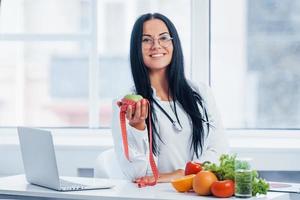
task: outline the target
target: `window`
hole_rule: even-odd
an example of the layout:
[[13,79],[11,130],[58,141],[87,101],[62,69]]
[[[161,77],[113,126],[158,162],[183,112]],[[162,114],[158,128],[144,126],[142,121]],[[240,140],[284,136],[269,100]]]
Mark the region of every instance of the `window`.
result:
[[91,25],[89,20],[90,5],[88,1],[74,0],[59,0],[49,1],[27,0],[12,0],[2,2],[1,6],[0,21],[0,31],[1,37],[0,44],[0,69],[1,73],[0,80],[0,86],[1,90],[0,97],[0,126],[9,126],[23,125],[32,126],[86,126],[88,123],[88,100],[87,96],[88,86],[87,82],[88,78],[88,74],[85,70],[89,63],[87,56],[89,53],[91,40],[87,33]]
[[211,84],[219,106],[223,119],[224,123],[227,128],[265,128],[288,129],[300,129],[300,41],[299,37],[300,31],[300,2],[296,0],[280,1],[269,0],[265,1],[255,0],[235,0],[221,1],[211,0]]
[[[181,37],[185,58],[187,76],[191,72],[190,57],[190,47],[191,22],[189,1],[181,0],[155,0],[151,1],[145,0],[58,0],[11,0],[1,2],[0,23],[0,126],[15,126],[19,125],[55,127],[110,127],[112,100],[127,91],[132,85],[129,63],[129,44],[131,29],[136,18],[143,13],[152,12],[161,12],[170,18],[174,23]],[[178,15],[179,11],[185,14]]]

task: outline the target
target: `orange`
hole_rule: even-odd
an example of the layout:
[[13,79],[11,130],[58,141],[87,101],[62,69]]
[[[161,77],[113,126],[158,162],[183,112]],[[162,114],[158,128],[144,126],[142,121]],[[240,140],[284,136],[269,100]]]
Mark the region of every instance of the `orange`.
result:
[[177,190],[175,191],[182,192],[186,192],[192,189],[193,179],[195,176],[195,174],[190,174],[192,175],[188,175],[180,178],[174,179],[171,181],[172,186]]
[[209,171],[201,171],[197,173],[193,180],[193,189],[197,194],[206,196],[211,194],[211,186],[215,181],[219,181],[218,180],[215,174]]

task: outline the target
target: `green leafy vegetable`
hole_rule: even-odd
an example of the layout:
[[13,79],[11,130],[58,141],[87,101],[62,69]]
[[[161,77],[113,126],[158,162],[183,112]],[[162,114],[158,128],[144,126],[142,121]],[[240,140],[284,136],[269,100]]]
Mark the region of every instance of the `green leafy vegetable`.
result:
[[263,179],[255,177],[255,178],[252,179],[252,196],[256,196],[258,194],[266,194],[269,188],[269,184]]
[[[214,163],[206,162],[203,163],[203,167],[205,171],[206,170],[213,172],[218,178],[218,180],[231,180],[235,181],[235,170],[234,172],[235,165],[236,155],[232,155],[224,154],[220,156],[219,161],[220,159],[220,164],[218,165]],[[259,177],[257,171],[253,170],[252,173],[252,196],[256,196],[258,194],[266,194],[269,188],[269,184],[263,179]]]

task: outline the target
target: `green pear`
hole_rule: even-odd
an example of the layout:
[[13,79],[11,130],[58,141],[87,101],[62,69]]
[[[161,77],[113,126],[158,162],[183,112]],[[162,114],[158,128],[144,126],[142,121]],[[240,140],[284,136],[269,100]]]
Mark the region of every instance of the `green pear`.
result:
[[129,94],[125,96],[124,99],[126,99],[131,100],[136,102],[141,100],[142,99],[144,98],[140,95],[133,94]]

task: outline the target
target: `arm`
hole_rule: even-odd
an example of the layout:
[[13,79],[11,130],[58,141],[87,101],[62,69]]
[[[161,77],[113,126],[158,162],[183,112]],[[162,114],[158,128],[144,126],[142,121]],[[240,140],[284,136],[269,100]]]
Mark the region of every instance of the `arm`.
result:
[[123,172],[125,176],[132,180],[146,175],[148,167],[149,148],[147,132],[147,128],[146,127],[142,130],[137,129],[131,126],[127,123],[126,125],[128,138],[129,152],[130,161],[127,160],[124,154],[122,140],[119,115],[119,108],[116,101],[114,100],[113,105],[112,134],[114,143],[115,153],[116,151],[116,156]]
[[[162,173],[160,174],[158,179],[157,182],[160,183],[165,183],[170,182],[174,179],[180,178],[184,176],[184,171],[183,169],[179,169],[172,172],[168,173]],[[134,181],[134,182],[138,183],[142,181],[145,182],[152,182],[154,181],[154,177],[152,176],[145,176],[140,178],[139,178]]]

